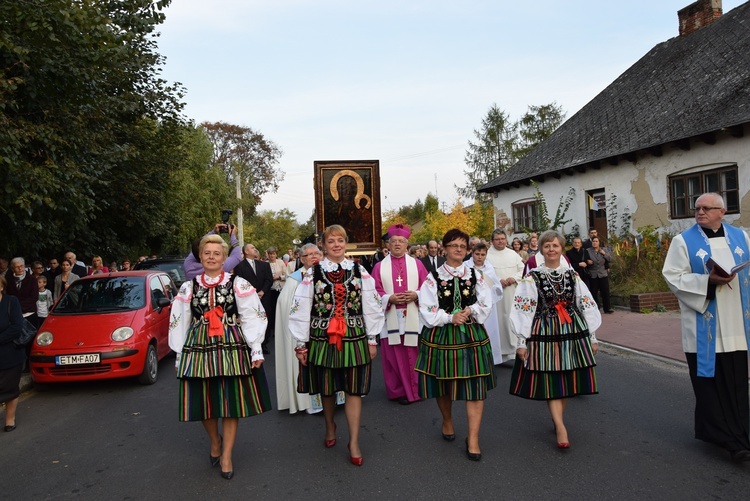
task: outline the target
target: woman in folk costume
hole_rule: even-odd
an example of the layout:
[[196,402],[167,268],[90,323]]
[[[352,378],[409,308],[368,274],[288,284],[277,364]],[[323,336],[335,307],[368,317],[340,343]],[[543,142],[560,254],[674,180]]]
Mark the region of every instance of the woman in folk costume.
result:
[[298,360],[309,369],[300,375],[308,380],[301,382],[311,394],[322,393],[326,429],[324,444],[329,449],[336,444],[336,425],[334,421],[335,394],[342,390],[346,393],[345,410],[349,431],[349,455],[351,463],[358,466],[364,464],[359,442],[359,436],[362,407],[362,396],[369,393],[371,378],[371,363],[377,354],[377,338],[383,326],[384,317],[380,297],[375,289],[374,281],[364,268],[345,258],[347,239],[346,231],[340,225],[332,225],[325,230],[322,239],[327,258],[308,269],[296,291],[289,319],[289,329],[297,342],[295,350]]
[[451,229],[443,238],[443,246],[446,250],[446,262],[438,269],[437,278],[431,275],[426,278],[419,292],[419,309],[421,320],[424,326],[421,334],[416,369],[420,374],[419,383],[420,396],[424,398],[435,398],[442,415],[442,436],[447,441],[456,440],[452,417],[452,400],[465,400],[468,424],[468,436],[466,440],[466,452],[469,460],[480,461],[479,432],[485,399],[488,391],[496,386],[492,351],[488,336],[482,324],[491,312],[492,293],[480,273],[465,265],[464,260],[469,239],[467,234],[457,229]]
[[585,284],[563,257],[565,241],[561,234],[553,230],[544,231],[539,241],[540,252],[537,256],[542,263],[528,273],[518,285],[514,299],[514,307],[511,313],[511,323],[517,338],[517,355],[511,378],[510,393],[523,398],[546,401],[555,427],[558,449],[568,449],[570,444],[563,417],[568,397],[598,393],[595,369],[595,356],[598,346],[594,331],[601,325],[601,316],[597,306]]
[[[201,240],[198,252],[205,272],[183,284],[172,306],[170,320],[169,345],[177,354],[177,376],[180,381],[180,421],[201,421],[211,441],[210,462],[212,466],[221,465],[221,474],[226,480],[233,477],[232,454],[238,427],[238,418],[257,415],[272,409],[263,364],[262,343],[267,323],[266,315],[254,288],[244,278],[231,276],[221,269],[228,255],[228,247],[220,235],[208,235]],[[223,418],[220,432],[218,418]]]
[[418,376],[414,369],[418,351],[418,339],[421,328],[417,303],[419,289],[428,273],[422,262],[406,254],[410,230],[408,226],[397,224],[388,228],[390,254],[374,265],[372,276],[375,281],[376,289],[380,295],[385,308],[385,325],[381,333],[381,356],[387,397],[404,405],[420,400],[418,389]]
[[490,340],[493,356],[494,365],[502,364],[503,362],[500,332],[497,311],[497,303],[503,299],[503,288],[499,279],[492,265],[486,262],[487,252],[488,248],[486,244],[480,242],[474,246],[472,253],[472,257],[466,261],[467,266],[479,270],[482,274],[484,280],[490,288],[492,292],[492,308],[490,314],[483,324]]

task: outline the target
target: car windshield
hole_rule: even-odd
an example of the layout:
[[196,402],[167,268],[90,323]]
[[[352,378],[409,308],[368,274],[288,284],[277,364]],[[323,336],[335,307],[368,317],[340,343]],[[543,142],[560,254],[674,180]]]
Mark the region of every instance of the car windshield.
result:
[[54,313],[84,313],[121,311],[138,309],[144,307],[146,302],[145,285],[145,277],[104,277],[99,279],[74,281],[62,296],[54,309]]
[[154,270],[163,271],[169,274],[175,285],[179,288],[186,279],[183,262],[181,261],[148,261],[148,260],[137,264],[136,269],[141,270]]

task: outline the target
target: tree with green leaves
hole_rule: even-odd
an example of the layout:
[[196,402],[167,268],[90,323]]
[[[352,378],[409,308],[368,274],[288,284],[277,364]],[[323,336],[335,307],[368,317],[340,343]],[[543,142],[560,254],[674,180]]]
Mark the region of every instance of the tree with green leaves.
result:
[[0,226],[5,230],[0,245],[0,254],[31,255],[59,253],[66,248],[75,248],[79,253],[148,248],[150,241],[168,230],[161,222],[170,205],[161,194],[166,185],[168,168],[160,154],[174,144],[175,132],[182,119],[182,87],[169,85],[158,76],[163,59],[157,52],[155,28],[162,22],[168,1],[128,0],[92,0],[81,2],[62,0],[0,1],[0,143],[0,183],[4,191],[0,204]]
[[474,129],[475,142],[469,141],[469,145],[464,158],[467,168],[464,172],[467,184],[463,187],[456,186],[457,194],[467,198],[474,199],[478,197],[477,189],[504,172],[515,163],[518,138],[517,133],[517,125],[511,121],[506,113],[493,104],[483,119],[481,129]]
[[476,142],[469,141],[469,146],[464,158],[467,168],[464,172],[466,177],[466,187],[455,187],[459,195],[489,205],[491,202],[488,195],[478,193],[477,189],[505,172],[551,134],[563,122],[565,114],[562,108],[553,103],[548,105],[536,106],[529,106],[525,115],[518,121],[512,122],[506,113],[493,104],[482,121],[482,127],[474,132]]
[[563,122],[565,118],[565,113],[562,107],[553,103],[540,106],[529,106],[527,111],[521,118],[518,123],[519,143],[516,155],[518,159],[525,157],[532,150],[554,132]]
[[245,224],[245,228],[247,236],[246,241],[253,244],[259,250],[262,256],[264,250],[272,245],[278,247],[280,251],[279,255],[283,255],[285,249],[293,246],[293,241],[298,238],[300,239],[305,238],[300,236],[300,227],[295,213],[286,209],[282,209],[279,211],[274,211],[270,210],[258,212],[253,218],[249,218]]

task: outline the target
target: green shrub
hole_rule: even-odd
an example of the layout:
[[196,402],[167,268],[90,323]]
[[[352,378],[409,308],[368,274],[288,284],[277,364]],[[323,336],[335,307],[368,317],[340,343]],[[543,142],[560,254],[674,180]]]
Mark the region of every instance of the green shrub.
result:
[[[610,267],[610,284],[612,294],[628,298],[632,294],[651,292],[668,292],[669,288],[661,272],[671,238],[669,235],[659,235],[654,226],[649,225],[637,229],[641,237],[630,237],[622,238],[614,237],[609,240],[609,245],[613,251],[613,257]],[[638,244],[634,239],[638,238]]]

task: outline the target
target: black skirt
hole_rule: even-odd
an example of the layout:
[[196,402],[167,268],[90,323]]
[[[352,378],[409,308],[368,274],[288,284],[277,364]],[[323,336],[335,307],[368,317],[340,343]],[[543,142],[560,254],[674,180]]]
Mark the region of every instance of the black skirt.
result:
[[20,394],[20,380],[23,368],[23,364],[4,369],[0,369],[0,403],[4,403],[17,398]]

